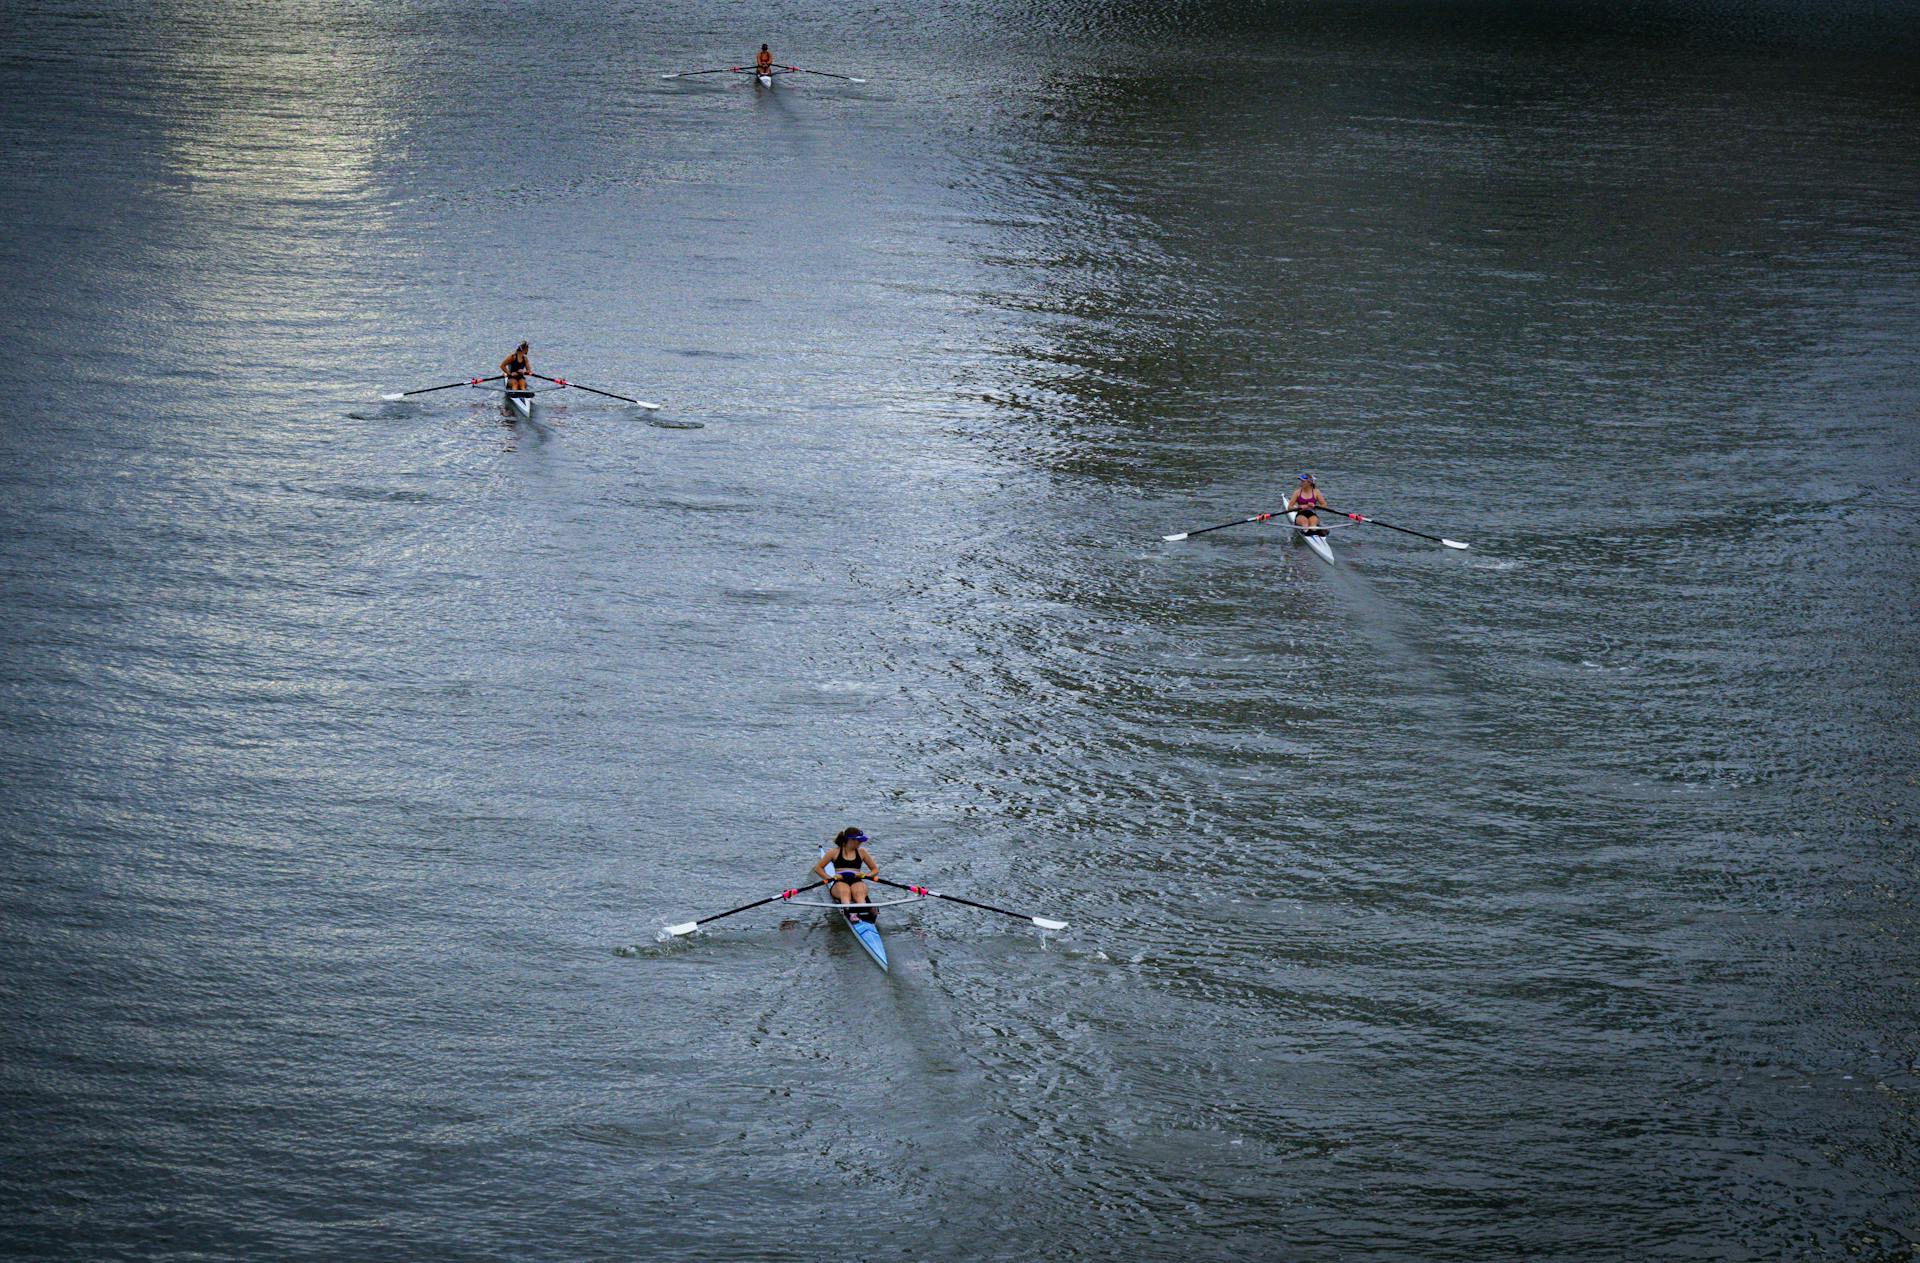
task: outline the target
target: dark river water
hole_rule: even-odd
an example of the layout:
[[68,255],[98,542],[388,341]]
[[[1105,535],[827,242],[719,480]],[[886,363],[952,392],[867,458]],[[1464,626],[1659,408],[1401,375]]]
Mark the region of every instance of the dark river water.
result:
[[[0,17],[0,267],[12,380],[0,444],[0,1249],[19,1259],[1911,1259],[1920,1240],[1920,629],[1920,19],[1911,5],[1273,4],[617,5],[613,4],[17,4]],[[884,912],[890,974],[819,910],[773,905],[664,942],[661,927],[797,886],[823,840],[859,824],[889,876],[1072,922],[1064,933],[940,901]],[[1335,506],[1473,545],[1463,552],[1366,524],[1335,531],[1332,568],[1268,523],[1166,543],[1160,536],[1266,511],[1310,468]],[[482,375],[524,337],[538,372],[666,404],[657,415],[570,390],[517,426],[482,392],[382,395]],[[659,76],[747,60],[765,39],[781,61],[870,79]]]

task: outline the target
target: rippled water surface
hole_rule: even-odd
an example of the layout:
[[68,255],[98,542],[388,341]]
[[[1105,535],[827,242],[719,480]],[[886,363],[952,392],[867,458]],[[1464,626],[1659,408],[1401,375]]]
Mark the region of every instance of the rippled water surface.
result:
[[[1920,27],[1896,6],[1553,6],[813,6],[617,5],[186,4],[19,6],[0,18],[0,265],[15,383],[0,430],[0,1252],[16,1258],[1009,1259],[1910,1258],[1920,1234],[1915,580],[1920,562]],[[822,840],[859,823],[889,875],[1072,921],[1060,935],[945,903],[886,913],[890,975],[818,912],[776,905],[661,944],[660,927],[795,886]],[[523,336],[539,371],[667,404],[656,417],[571,391],[518,427],[472,390],[385,401],[383,393],[481,375]],[[1370,525],[1337,531],[1332,569],[1269,524],[1160,539],[1266,509],[1309,467],[1336,506],[1473,544],[1463,553]],[[658,77],[745,59],[766,38],[781,60],[871,80]]]

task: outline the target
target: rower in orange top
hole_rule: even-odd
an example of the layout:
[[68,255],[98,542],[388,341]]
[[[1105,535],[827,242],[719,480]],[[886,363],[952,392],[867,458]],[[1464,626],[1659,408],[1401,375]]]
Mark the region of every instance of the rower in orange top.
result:
[[529,344],[523,340],[513,352],[500,363],[500,370],[506,378],[508,390],[528,390],[528,375],[530,371]]
[[763,43],[756,60],[756,73],[761,76],[770,76],[773,68],[773,58],[768,45]]
[[1327,507],[1310,473],[1301,473],[1298,479],[1300,486],[1286,502],[1287,509],[1295,513],[1294,526],[1304,529],[1303,534],[1325,536],[1327,532],[1321,529],[1317,511]]

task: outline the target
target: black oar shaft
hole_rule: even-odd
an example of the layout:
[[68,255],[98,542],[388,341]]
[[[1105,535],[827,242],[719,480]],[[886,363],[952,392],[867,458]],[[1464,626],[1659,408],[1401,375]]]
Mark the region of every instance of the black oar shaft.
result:
[[1325,512],[1341,516],[1360,523],[1374,525],[1434,542],[1448,544],[1453,542],[1436,536],[1384,522],[1359,514],[1337,509],[1330,506],[1323,506]]
[[551,382],[559,386],[572,388],[638,405],[638,400],[625,396],[588,387],[562,379],[556,379],[535,373],[527,374],[538,379]]
[[824,885],[824,881],[817,881],[808,885],[790,890],[720,913],[697,919],[693,924],[701,925],[774,902],[789,899],[795,894],[810,890]]
[[1257,515],[1187,532],[1189,536],[1225,529],[1235,526],[1267,521],[1278,515],[1274,513],[1262,513]]
[[433,387],[401,392],[403,397],[454,388],[478,385],[485,382],[503,380],[505,374],[482,378],[472,378]]
[[922,887],[911,886],[885,879],[875,877],[868,879],[877,883],[958,903],[967,906],[996,913],[1023,920],[1032,920],[1032,915],[1012,911],[961,897],[935,892]]

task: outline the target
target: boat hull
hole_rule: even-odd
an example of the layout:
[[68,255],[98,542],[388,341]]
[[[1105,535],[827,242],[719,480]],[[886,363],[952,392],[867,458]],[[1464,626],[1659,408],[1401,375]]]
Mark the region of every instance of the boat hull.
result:
[[[1309,535],[1297,530],[1293,532],[1296,542],[1303,542],[1329,565],[1335,564],[1335,558],[1327,537]],[[1295,523],[1296,515],[1293,511],[1288,511],[1285,516],[1290,525]]]
[[[886,947],[877,924],[845,910],[836,908],[829,912],[829,916],[837,919],[846,925],[869,958],[884,972],[890,972]],[[831,883],[827,883],[828,898],[831,898]],[[820,853],[824,856],[827,852],[823,849]]]
[[834,914],[840,916],[846,923],[865,952],[883,972],[889,972],[889,963],[884,942],[876,925],[858,917],[850,912],[839,912]]
[[529,390],[523,391],[507,390],[503,402],[503,413],[510,419],[532,420],[535,408],[534,392]]

